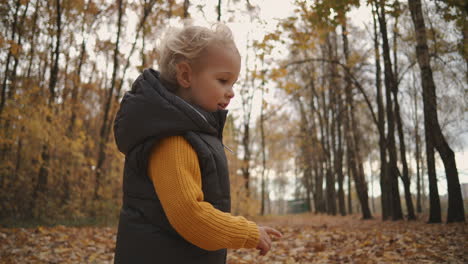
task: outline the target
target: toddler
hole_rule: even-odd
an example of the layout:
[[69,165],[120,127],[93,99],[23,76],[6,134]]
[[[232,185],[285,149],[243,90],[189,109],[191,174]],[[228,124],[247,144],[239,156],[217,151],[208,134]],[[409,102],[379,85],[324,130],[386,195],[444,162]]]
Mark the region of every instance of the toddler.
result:
[[135,80],[130,91],[125,94],[114,122],[114,134],[118,148],[125,156],[123,187],[123,205],[120,214],[114,262],[120,264],[160,263],[165,264],[226,264],[226,248],[254,248],[260,250],[260,255],[265,255],[271,247],[270,234],[281,238],[281,233],[271,227],[259,226],[241,216],[230,215],[230,191],[228,166],[222,141],[222,135],[227,113],[226,109],[234,95],[233,86],[239,75],[241,59],[229,28],[222,24],[217,24],[212,28],[186,26],[179,30],[169,30],[159,48],[159,72],[148,68]]

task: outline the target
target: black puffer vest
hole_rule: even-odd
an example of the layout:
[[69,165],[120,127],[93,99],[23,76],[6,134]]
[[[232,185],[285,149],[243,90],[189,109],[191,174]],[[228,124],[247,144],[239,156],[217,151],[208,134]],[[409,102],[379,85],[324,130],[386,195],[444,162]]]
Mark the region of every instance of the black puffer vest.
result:
[[207,251],[196,246],[187,241],[170,225],[147,172],[148,160],[151,149],[157,142],[166,137],[178,135],[182,136],[190,143],[197,153],[202,177],[202,189],[205,200],[221,211],[230,212],[230,198],[229,179],[227,163],[222,142],[222,133],[226,117],[227,111],[221,111],[210,113],[188,103],[168,91],[159,80],[159,72],[147,68],[132,85],[132,90],[124,95],[114,123],[114,133],[116,142],[120,151],[125,154],[125,160],[123,186],[123,204],[120,215],[115,253],[115,263],[120,264],[224,264],[226,260],[226,249],[214,251]]

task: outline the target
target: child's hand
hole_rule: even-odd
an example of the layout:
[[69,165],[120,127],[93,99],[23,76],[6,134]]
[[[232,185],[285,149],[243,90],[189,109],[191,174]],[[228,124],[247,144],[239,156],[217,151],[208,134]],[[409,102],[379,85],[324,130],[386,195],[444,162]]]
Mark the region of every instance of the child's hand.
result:
[[280,232],[273,228],[266,226],[259,226],[260,236],[259,242],[256,249],[260,250],[260,255],[265,256],[270,249],[272,241],[271,243],[270,235],[273,235],[281,239],[282,235]]

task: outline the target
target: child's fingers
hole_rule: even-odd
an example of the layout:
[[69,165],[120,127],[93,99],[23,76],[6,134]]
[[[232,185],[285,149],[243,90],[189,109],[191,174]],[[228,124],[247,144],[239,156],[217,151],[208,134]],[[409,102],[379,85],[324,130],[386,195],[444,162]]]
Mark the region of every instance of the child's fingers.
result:
[[279,238],[283,237],[282,236],[282,233],[275,229],[270,227],[265,227],[265,231],[270,235],[270,234],[275,236]]
[[266,253],[266,248],[263,246],[259,246],[255,249],[259,250],[259,255],[264,256]]

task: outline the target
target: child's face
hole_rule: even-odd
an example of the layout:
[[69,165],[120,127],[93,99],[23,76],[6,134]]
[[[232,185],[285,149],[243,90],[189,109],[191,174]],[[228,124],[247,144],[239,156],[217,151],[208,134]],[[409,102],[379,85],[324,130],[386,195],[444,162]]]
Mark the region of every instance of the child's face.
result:
[[191,68],[188,73],[188,77],[189,84],[187,89],[183,89],[185,93],[184,99],[201,107],[207,111],[214,112],[220,109],[226,109],[230,101],[234,96],[233,86],[238,78],[240,70],[240,57],[236,50],[229,47],[222,47],[214,45],[208,48],[200,59],[193,63]]

